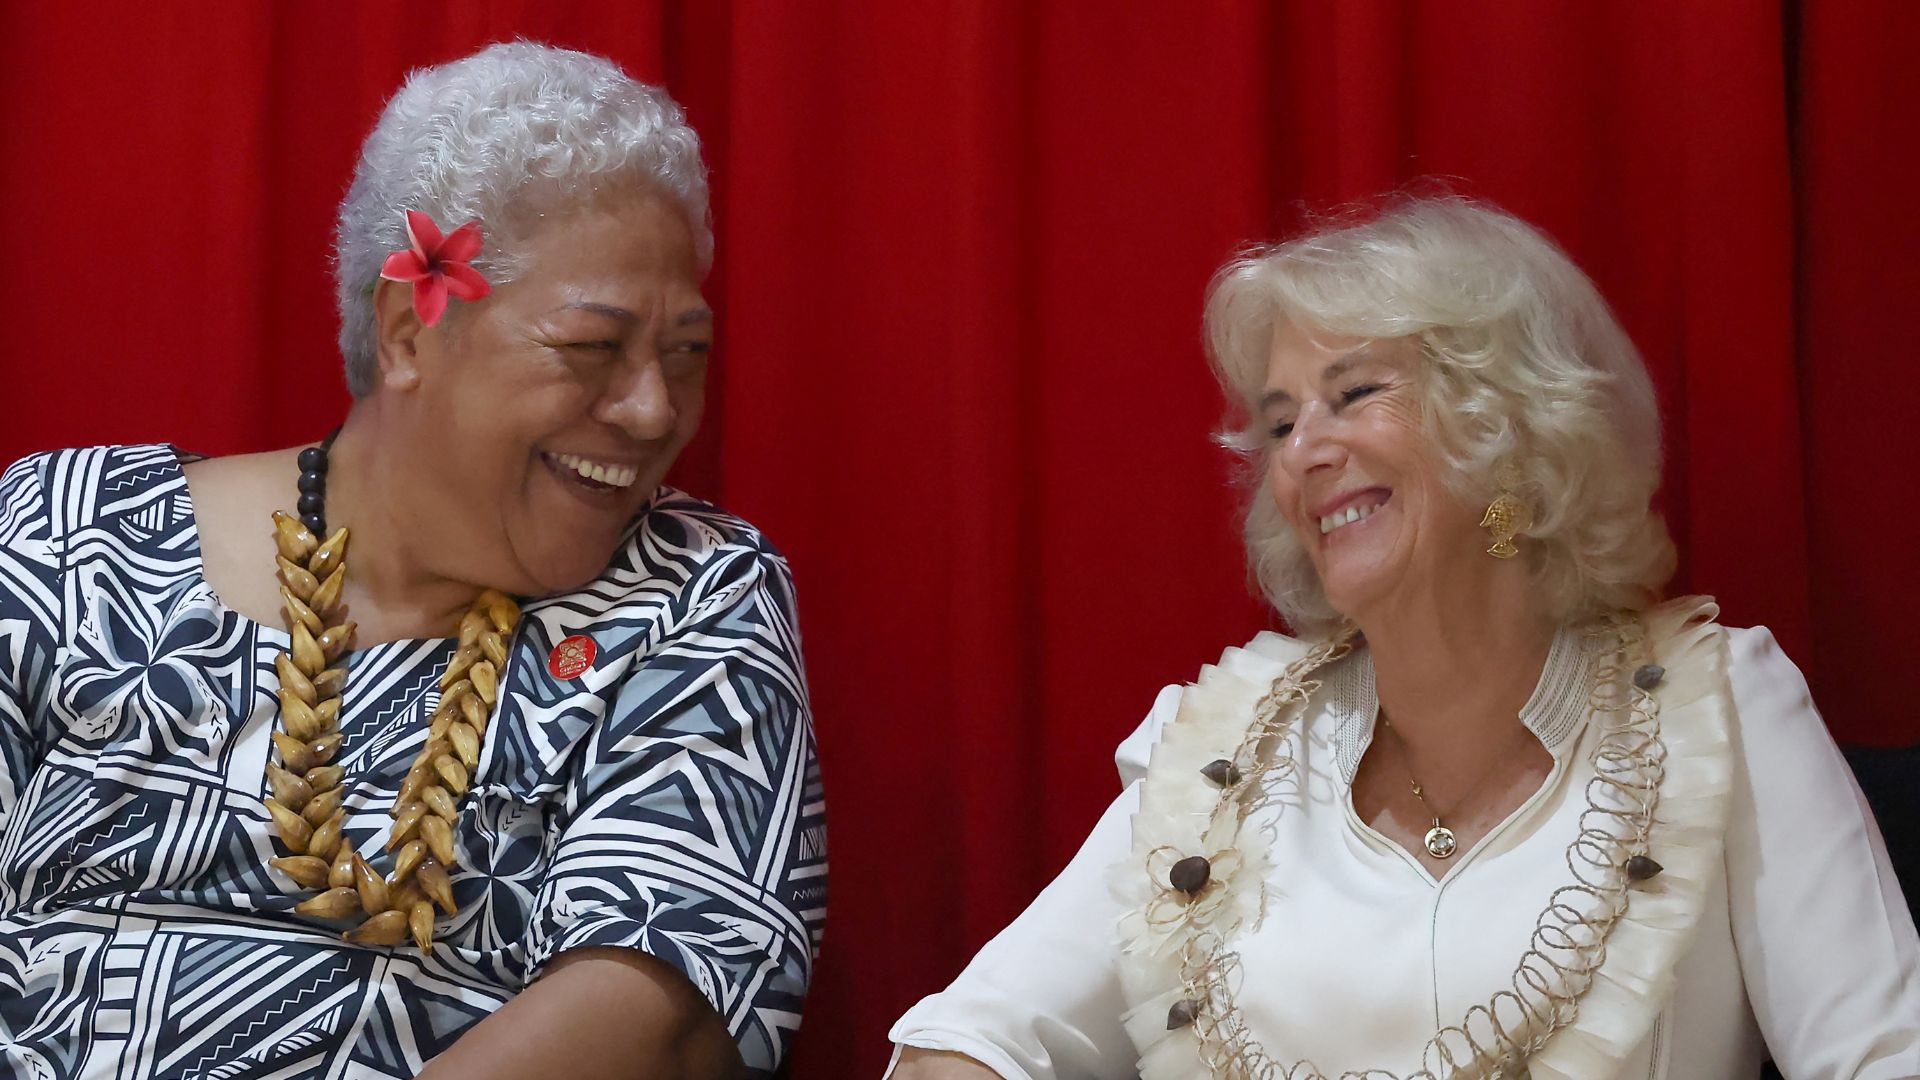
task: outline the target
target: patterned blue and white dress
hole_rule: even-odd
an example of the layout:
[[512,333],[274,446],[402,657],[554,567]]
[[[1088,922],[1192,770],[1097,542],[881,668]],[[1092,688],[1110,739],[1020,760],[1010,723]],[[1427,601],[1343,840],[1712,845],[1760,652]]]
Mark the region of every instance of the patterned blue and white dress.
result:
[[[723,1017],[756,1075],[774,1070],[797,1023],[825,908],[823,807],[786,563],[751,526],[687,495],[663,488],[639,517],[606,572],[580,591],[527,603],[502,681],[500,704],[457,824],[456,916],[440,920],[435,950],[345,945],[336,926],[292,915],[297,892],[274,870],[264,771],[277,710],[274,659],[288,635],[225,608],[206,583],[181,456],[168,445],[62,451],[21,460],[0,479],[0,1072],[35,1078],[409,1077],[571,947],[637,947],[681,969]],[[419,744],[453,640],[396,641],[353,651],[343,717],[349,840],[386,872],[387,809]],[[596,647],[592,665],[572,679],[556,676],[547,661],[558,642],[584,633]]]

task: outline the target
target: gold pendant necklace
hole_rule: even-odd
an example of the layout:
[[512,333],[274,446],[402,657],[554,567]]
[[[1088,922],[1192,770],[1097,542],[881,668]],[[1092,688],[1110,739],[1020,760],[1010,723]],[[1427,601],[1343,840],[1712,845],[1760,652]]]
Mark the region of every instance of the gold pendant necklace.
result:
[[[1431,816],[1432,826],[1423,836],[1424,848],[1432,858],[1443,860],[1450,858],[1458,849],[1457,838],[1453,831],[1443,824],[1441,815],[1427,799],[1422,787],[1413,773],[1404,741],[1386,717],[1382,715],[1380,719],[1381,727],[1392,735],[1413,795]],[[1466,789],[1466,793],[1457,801],[1449,812],[1456,811],[1466,804],[1498,767],[1503,758],[1497,757]]]
[[394,819],[384,850],[395,853],[392,872],[382,876],[344,836],[344,768],[332,763],[343,737],[338,728],[348,669],[339,662],[351,647],[356,625],[341,617],[349,530],[337,528],[324,541],[324,491],[331,434],[322,446],[301,451],[301,518],[276,509],[273,515],[283,617],[291,639],[290,650],[274,659],[280,682],[281,729],[271,733],[279,761],[266,766],[272,797],[264,800],[285,853],[269,863],[304,889],[325,890],[294,905],[297,914],[329,919],[365,918],[341,935],[346,941],[369,945],[397,945],[410,936],[422,951],[431,951],[436,905],[447,915],[457,914],[449,878],[456,859],[453,831],[496,699],[509,641],[520,615],[516,602],[496,590],[483,590],[461,620],[457,649],[439,680],[441,695],[431,717],[427,740],[407,771],[390,814]]

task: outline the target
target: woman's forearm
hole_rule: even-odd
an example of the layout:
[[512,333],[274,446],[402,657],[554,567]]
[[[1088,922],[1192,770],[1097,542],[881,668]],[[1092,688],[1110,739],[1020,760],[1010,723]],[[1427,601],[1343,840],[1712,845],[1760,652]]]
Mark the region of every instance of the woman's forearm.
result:
[[1001,1080],[999,1074],[966,1055],[947,1051],[928,1050],[915,1047],[905,1047],[889,1080]]
[[563,953],[539,980],[461,1037],[452,1049],[432,1059],[419,1080],[504,1080],[563,1073],[571,1080],[724,1080],[745,1076],[739,1053],[720,1018],[676,969],[637,950],[590,948]]

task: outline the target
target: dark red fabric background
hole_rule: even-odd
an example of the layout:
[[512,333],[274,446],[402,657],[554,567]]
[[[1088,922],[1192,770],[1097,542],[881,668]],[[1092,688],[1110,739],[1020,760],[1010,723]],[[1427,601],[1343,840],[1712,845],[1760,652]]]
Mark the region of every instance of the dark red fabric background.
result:
[[1207,441],[1221,411],[1197,341],[1206,277],[1242,241],[1282,234],[1313,208],[1435,175],[1544,225],[1598,281],[1645,352],[1664,397],[1671,457],[1663,499],[1685,556],[1677,588],[1718,594],[1730,623],[1774,626],[1845,741],[1920,741],[1904,678],[1919,647],[1910,559],[1920,381],[1911,370],[1920,227],[1911,192],[1920,154],[1920,7],[1908,4],[1254,2],[640,2],[0,5],[0,460],[55,445],[163,438],[218,453],[314,439],[344,412],[327,265],[331,218],[362,136],[406,70],[515,35],[595,50],[672,89],[707,142],[721,252],[708,292],[723,320],[712,417],[677,478],[766,528],[796,569],[832,815],[833,917],[795,1073],[805,1079],[878,1074],[890,1018],[944,981],[1061,865],[1114,789],[1109,750],[1138,720],[1155,692],[1267,622],[1245,587],[1222,456]]

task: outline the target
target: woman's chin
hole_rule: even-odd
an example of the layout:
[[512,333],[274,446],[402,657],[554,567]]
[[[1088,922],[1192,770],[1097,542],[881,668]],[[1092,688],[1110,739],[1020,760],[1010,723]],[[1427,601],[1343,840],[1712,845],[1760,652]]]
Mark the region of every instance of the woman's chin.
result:
[[1340,567],[1322,575],[1323,591],[1330,606],[1346,618],[1357,619],[1374,606],[1386,592],[1385,581],[1386,575],[1378,567]]

